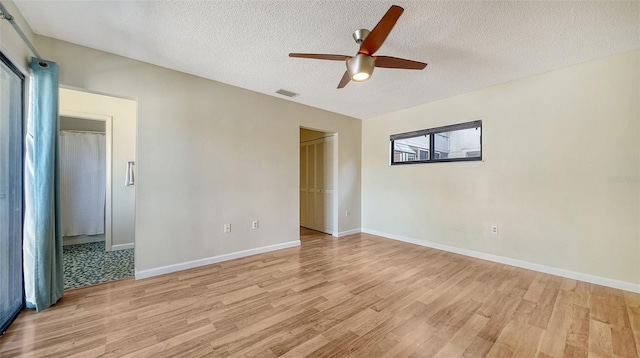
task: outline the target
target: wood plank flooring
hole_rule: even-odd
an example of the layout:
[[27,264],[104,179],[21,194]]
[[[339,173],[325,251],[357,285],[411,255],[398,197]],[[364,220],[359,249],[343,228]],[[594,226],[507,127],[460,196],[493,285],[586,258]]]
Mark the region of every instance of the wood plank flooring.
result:
[[358,234],[338,239],[309,230],[301,230],[302,246],[138,281],[129,279],[68,291],[57,305],[38,314],[31,310],[24,310],[0,342],[0,356],[104,357],[345,357],[637,357],[640,350],[640,295],[395,241],[365,234]]

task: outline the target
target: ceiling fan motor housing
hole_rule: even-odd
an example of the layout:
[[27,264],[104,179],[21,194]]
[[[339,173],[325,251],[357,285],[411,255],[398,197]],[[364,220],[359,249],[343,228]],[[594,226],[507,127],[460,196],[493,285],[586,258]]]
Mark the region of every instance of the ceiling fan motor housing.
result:
[[365,29],[358,29],[360,30],[356,30],[352,35],[354,39],[357,44],[361,44],[369,34],[370,32],[369,30]]

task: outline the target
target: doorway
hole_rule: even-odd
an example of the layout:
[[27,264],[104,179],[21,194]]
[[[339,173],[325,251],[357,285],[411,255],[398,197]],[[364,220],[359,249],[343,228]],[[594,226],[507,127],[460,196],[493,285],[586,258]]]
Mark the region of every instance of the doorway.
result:
[[335,160],[335,137],[333,133],[326,132],[304,128],[300,128],[300,226],[309,229],[333,235],[337,232],[335,225],[334,211],[335,203],[334,176],[335,170],[334,166]]
[[135,157],[137,104],[135,100],[126,99],[64,88],[60,88],[60,157],[64,276],[65,289],[76,288],[134,276],[135,267],[134,260],[135,187]]

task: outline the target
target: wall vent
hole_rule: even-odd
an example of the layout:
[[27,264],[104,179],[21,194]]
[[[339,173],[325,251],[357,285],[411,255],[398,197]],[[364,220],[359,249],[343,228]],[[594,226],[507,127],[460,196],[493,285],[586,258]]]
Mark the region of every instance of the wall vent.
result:
[[300,94],[296,93],[282,89],[280,89],[276,91],[276,93],[289,97],[295,97],[299,95]]

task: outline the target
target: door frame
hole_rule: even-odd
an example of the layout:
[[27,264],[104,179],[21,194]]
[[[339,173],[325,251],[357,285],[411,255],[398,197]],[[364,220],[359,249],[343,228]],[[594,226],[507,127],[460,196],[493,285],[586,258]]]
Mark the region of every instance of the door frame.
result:
[[301,162],[300,153],[300,144],[301,140],[300,135],[300,129],[304,129],[322,132],[329,136],[333,136],[333,156],[332,160],[333,172],[333,190],[331,202],[332,202],[332,226],[330,234],[335,237],[338,237],[339,231],[339,217],[338,182],[339,174],[338,170],[339,166],[338,160],[339,156],[338,149],[339,151],[338,141],[339,137],[339,133],[330,130],[300,125],[298,131],[298,147],[297,151],[298,155],[297,169],[298,177],[298,185],[296,189],[298,196],[297,204],[298,208],[298,226],[300,226],[300,160]]
[[105,251],[112,251],[112,174],[112,116],[80,112],[70,110],[60,109],[59,116],[75,118],[75,119],[101,121],[105,123],[105,139],[106,143],[105,154],[105,190],[106,194],[105,201]]

